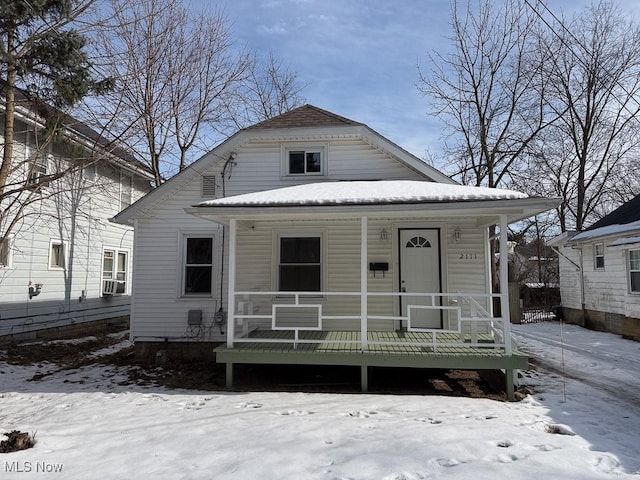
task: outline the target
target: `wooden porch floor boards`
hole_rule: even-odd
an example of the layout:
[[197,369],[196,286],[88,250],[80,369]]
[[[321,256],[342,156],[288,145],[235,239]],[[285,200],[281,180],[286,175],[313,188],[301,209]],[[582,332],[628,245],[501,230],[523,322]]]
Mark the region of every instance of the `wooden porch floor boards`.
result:
[[[369,344],[367,352],[361,350],[361,333],[354,331],[307,331],[299,332],[298,344],[294,344],[294,331],[259,330],[251,333],[248,338],[257,342],[242,342],[243,338],[237,338],[234,347],[230,349],[223,345],[215,349],[217,362],[222,363],[294,363],[383,366],[400,366],[430,368],[526,368],[528,358],[520,352],[514,351],[512,356],[506,356],[503,350],[492,347],[490,335],[478,335],[477,344],[466,346],[459,345],[462,341],[471,342],[469,334],[462,340],[457,333],[437,332],[437,345],[435,352],[432,346],[433,338],[431,333],[420,332],[370,331],[367,336]],[[486,343],[486,347],[477,345]]]
[[[294,344],[294,331],[256,330],[248,336],[255,342],[241,342],[242,338],[237,338],[232,349],[224,344],[215,349],[217,363],[226,363],[226,380],[228,389],[233,387],[233,365],[237,363],[254,364],[284,364],[354,366],[360,366],[362,392],[368,391],[368,367],[400,367],[480,370],[504,370],[505,374],[507,398],[514,401],[514,370],[528,368],[528,357],[515,349],[509,357],[500,349],[489,343],[490,337],[478,335],[476,344],[460,345],[463,341],[470,341],[456,333],[436,332],[439,342],[434,352],[432,344],[432,334],[425,332],[368,332],[368,350],[362,352],[360,340],[361,333],[352,331],[309,331],[299,332],[298,344]],[[485,341],[487,346],[480,346]]]

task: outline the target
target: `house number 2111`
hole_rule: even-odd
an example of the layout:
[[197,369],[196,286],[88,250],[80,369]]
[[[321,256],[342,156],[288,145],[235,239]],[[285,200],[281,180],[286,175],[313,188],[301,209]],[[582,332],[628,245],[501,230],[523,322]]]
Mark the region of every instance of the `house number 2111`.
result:
[[478,258],[477,255],[477,253],[461,253],[459,259],[468,260],[474,260]]

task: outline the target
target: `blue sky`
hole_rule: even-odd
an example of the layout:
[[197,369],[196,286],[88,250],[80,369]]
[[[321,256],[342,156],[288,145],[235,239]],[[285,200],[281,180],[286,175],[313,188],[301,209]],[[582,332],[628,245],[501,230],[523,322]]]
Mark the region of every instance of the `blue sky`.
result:
[[[427,51],[446,49],[450,43],[445,37],[450,34],[449,22],[450,4],[447,0],[228,0],[221,3],[239,41],[265,55],[271,51],[294,71],[302,82],[308,84],[303,93],[309,103],[366,124],[413,154],[424,159],[427,151],[438,154],[441,123],[428,115],[427,99],[418,93],[418,63],[427,68]],[[548,0],[548,7],[558,15],[563,11],[568,14],[586,5],[586,0]],[[640,18],[640,0],[625,0],[621,5],[636,18]],[[198,0],[191,5],[208,4],[208,0]]]

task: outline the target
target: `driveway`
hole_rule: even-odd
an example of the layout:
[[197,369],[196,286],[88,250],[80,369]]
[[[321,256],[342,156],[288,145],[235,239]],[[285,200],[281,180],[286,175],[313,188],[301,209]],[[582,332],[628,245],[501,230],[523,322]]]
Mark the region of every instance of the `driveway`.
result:
[[639,412],[640,410],[640,343],[610,333],[593,331],[574,325],[564,324],[557,321],[548,321],[539,323],[512,325],[512,331],[520,345],[520,349],[530,355],[530,363],[539,369],[571,379],[608,393],[614,398]]

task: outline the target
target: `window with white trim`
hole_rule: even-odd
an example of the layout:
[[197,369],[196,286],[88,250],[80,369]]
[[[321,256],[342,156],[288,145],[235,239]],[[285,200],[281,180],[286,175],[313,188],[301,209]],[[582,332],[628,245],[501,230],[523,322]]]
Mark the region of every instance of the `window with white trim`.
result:
[[31,185],[35,185],[45,181],[50,169],[50,162],[53,156],[49,155],[38,155],[33,159],[33,163],[30,168],[29,177],[27,183]]
[[11,266],[11,241],[10,237],[8,237],[1,241],[0,242],[0,268],[7,268]]
[[184,263],[182,279],[182,295],[211,295],[213,290],[213,236],[185,235],[183,240],[184,248]]
[[596,243],[594,246],[594,269],[604,269],[605,265],[604,250],[604,243]]
[[84,167],[82,171],[82,175],[83,179],[90,183],[94,183],[97,179],[97,162],[96,161],[89,163]]
[[103,292],[112,295],[118,295],[126,293],[128,280],[128,262],[129,254],[128,250],[121,250],[116,248],[106,247],[103,250],[102,266]]
[[65,246],[63,242],[54,240],[50,240],[49,259],[49,269],[60,269],[65,267]]
[[292,145],[288,146],[283,146],[282,153],[282,175],[287,176],[321,176],[326,175],[326,154],[327,148],[323,145],[306,146],[302,145]]
[[308,235],[279,235],[278,240],[278,291],[322,291],[322,237],[318,234],[310,234]]
[[640,250],[630,250],[628,254],[629,283],[631,293],[640,293]]

